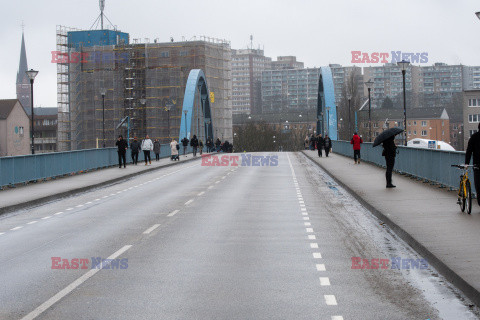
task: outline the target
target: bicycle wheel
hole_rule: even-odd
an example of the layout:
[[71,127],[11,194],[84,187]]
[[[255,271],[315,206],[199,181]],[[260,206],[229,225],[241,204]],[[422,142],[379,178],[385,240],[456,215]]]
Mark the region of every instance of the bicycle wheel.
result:
[[466,182],[466,194],[464,197],[465,205],[465,209],[468,214],[471,214],[472,206],[472,199],[470,182],[468,179]]
[[465,212],[465,203],[466,203],[464,195],[464,191],[463,182],[461,181],[460,183],[458,197],[458,202],[460,206],[461,211],[464,212]]

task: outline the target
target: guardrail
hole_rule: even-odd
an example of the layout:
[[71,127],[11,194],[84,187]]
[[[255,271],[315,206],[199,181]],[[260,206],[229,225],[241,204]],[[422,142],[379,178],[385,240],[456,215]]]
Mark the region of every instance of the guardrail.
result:
[[[118,165],[118,156],[116,148],[103,148],[101,149],[88,149],[75,151],[47,153],[31,155],[7,157],[0,157],[0,189],[6,186],[13,186],[18,184],[64,176]],[[171,150],[169,144],[161,144],[160,155],[161,158],[171,157]],[[129,149],[126,155],[127,163],[132,163],[131,154]],[[139,162],[144,160],[143,152],[139,151]],[[189,146],[186,153],[191,153],[193,149]],[[183,154],[183,146],[180,146],[179,154]],[[152,159],[155,160],[155,154],[151,152]]]
[[[395,171],[402,174],[406,174],[420,179],[454,189],[457,189],[460,181],[460,170],[451,167],[452,164],[463,164],[465,160],[465,152],[461,151],[448,151],[432,149],[425,149],[401,146],[398,146],[398,152],[395,164]],[[361,156],[362,161],[366,161],[385,168],[385,160],[382,154],[383,148],[380,146],[373,148],[371,143],[362,143]],[[332,151],[345,156],[353,158],[353,148],[349,141],[332,141]],[[472,182],[472,192],[476,192],[473,181],[473,173],[470,168],[469,176]]]

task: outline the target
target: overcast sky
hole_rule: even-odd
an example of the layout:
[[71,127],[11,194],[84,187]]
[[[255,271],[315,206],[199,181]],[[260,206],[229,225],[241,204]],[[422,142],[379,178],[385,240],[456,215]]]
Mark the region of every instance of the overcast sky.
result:
[[[202,35],[230,40],[233,49],[248,47],[250,34],[254,35],[254,45],[264,47],[266,56],[294,55],[308,67],[317,67],[335,63],[352,66],[352,49],[368,53],[398,51],[419,53],[428,52],[428,65],[438,61],[451,64],[480,65],[480,22],[473,13],[480,10],[480,2],[473,0],[407,0],[394,2],[382,0],[291,0],[246,0],[242,1],[218,0],[199,1],[187,0],[174,1],[150,0],[106,0],[105,15],[122,31],[129,33],[132,38],[159,38],[161,42],[168,41],[172,37],[176,40]],[[22,29],[21,25],[24,20],[28,66],[40,71],[35,81],[35,106],[56,107],[56,65],[51,63],[51,51],[55,50],[56,39],[55,34],[56,24],[88,30],[99,14],[98,0],[70,1],[32,0],[10,1],[3,0],[0,34],[1,43],[0,58],[0,99],[16,98],[15,84],[18,68]],[[363,67],[369,64],[356,64]]]

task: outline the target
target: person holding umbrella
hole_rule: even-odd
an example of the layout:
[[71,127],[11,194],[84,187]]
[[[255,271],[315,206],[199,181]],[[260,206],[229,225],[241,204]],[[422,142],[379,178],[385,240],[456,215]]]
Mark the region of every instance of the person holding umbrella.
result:
[[392,175],[395,162],[397,148],[394,141],[396,135],[401,133],[405,130],[398,128],[392,128],[384,131],[376,138],[374,142],[373,147],[375,147],[381,144],[383,145],[383,149],[382,156],[384,156],[386,161],[386,188],[395,188],[396,186],[392,184]]

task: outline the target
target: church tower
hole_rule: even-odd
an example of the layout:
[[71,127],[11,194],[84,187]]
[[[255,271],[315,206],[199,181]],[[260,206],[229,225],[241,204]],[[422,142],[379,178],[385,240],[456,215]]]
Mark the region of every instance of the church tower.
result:
[[24,35],[22,31],[22,37],[20,57],[19,67],[17,75],[16,86],[16,90],[17,98],[21,103],[24,108],[29,115],[31,106],[31,93],[30,82],[28,77],[25,72],[28,70],[27,59],[25,46]]

